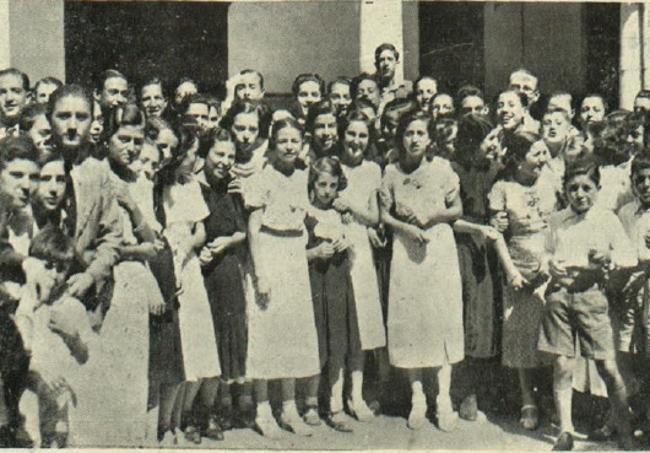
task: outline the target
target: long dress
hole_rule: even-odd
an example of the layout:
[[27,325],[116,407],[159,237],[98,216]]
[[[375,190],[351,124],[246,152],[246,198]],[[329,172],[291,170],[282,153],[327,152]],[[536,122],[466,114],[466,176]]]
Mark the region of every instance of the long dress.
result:
[[[248,339],[246,312],[246,304],[243,275],[243,265],[247,258],[247,241],[243,242],[224,251],[202,269],[207,293],[209,298],[223,379],[232,380],[245,376],[246,354]],[[209,185],[202,184],[201,189],[210,214],[205,221],[207,244],[219,237],[230,236],[237,232],[246,232],[246,222],[241,197],[227,193],[227,183]]]
[[[332,257],[325,259],[315,259],[309,262],[309,273],[316,324],[318,333],[320,363],[322,368],[329,362],[340,365],[344,364],[345,357],[350,353],[358,353],[361,349],[347,250],[335,253]],[[310,249],[319,245],[324,242],[343,238],[343,227],[340,214],[333,209],[325,210],[312,208],[305,222],[309,237],[307,248]]]
[[[490,210],[496,212],[506,212],[509,220],[508,241],[508,249],[514,264],[527,280],[534,280],[540,268],[545,251],[545,238],[551,213],[555,211],[557,200],[555,187],[541,180],[529,187],[513,181],[500,180],[495,183],[488,196]],[[509,284],[504,284],[503,299],[504,316],[503,321],[502,346],[503,350],[502,361],[504,365],[513,368],[533,368],[544,364],[545,360],[537,351],[537,335],[542,317],[544,302],[543,296],[540,292],[527,289],[516,291]]]
[[201,222],[210,214],[204,201],[199,183],[193,180],[183,184],[178,183],[166,187],[163,193],[163,204],[166,218],[165,235],[174,254],[175,274],[179,277],[182,291],[179,295],[179,320],[184,368],[187,381],[194,381],[204,378],[218,377],[221,373],[210,306],[203,280],[199,261],[191,243],[191,229],[193,224]]
[[307,171],[295,169],[291,175],[284,174],[268,164],[262,171],[251,177],[250,191],[246,195],[246,206],[252,209],[263,209],[262,225],[259,235],[259,260],[256,264],[256,273],[265,275],[271,287],[268,304],[264,309],[256,302],[248,303],[249,343],[246,370],[249,378],[258,379],[297,378],[313,376],[320,372],[318,342],[311,296],[306,249],[307,237],[304,226],[304,217],[309,205],[307,190]]
[[[390,363],[394,366],[404,368],[436,367],[461,361],[464,356],[463,308],[458,257],[452,227],[448,224],[441,223],[424,230],[428,241],[422,246],[398,231],[394,231],[393,254],[391,265],[388,314],[388,347]],[[399,163],[388,165],[382,182],[381,197],[382,206],[392,211],[399,217],[404,208],[409,208],[415,213],[426,214],[444,207],[456,197],[459,189],[458,178],[447,161],[436,157],[430,163],[425,161],[412,173],[404,173]]]
[[[378,279],[373,257],[371,244],[366,226],[356,220],[346,225],[345,234],[352,245],[349,252],[351,276],[361,343],[363,350],[369,350],[386,346],[386,341]],[[360,164],[354,167],[343,167],[347,182],[347,187],[341,192],[339,196],[358,209],[367,210],[372,197],[376,197],[381,185],[381,169],[376,163],[365,160]]]

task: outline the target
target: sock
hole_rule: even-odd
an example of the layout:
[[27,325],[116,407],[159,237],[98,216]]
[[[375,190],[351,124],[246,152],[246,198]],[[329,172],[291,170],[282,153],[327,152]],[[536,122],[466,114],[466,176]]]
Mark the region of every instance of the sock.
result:
[[358,403],[363,402],[363,398],[362,394],[363,388],[363,372],[358,370],[356,371],[352,371],[351,375],[352,381],[351,395],[353,402]]
[[574,433],[574,427],[572,421],[572,401],[573,391],[572,387],[564,389],[553,389],[557,414],[560,420],[560,432],[565,432]]
[[412,395],[412,400],[411,402],[412,406],[420,405],[422,404],[426,404],[426,397],[423,390],[423,386],[421,381],[415,381],[411,383]]
[[260,418],[267,418],[265,419],[273,418],[272,410],[269,401],[266,401],[262,402],[258,402],[257,407],[257,416]]

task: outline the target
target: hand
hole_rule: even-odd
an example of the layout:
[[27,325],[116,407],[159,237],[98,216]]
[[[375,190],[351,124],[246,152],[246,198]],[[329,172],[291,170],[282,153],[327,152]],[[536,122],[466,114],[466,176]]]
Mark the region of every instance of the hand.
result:
[[157,239],[153,242],[144,242],[138,246],[139,254],[143,259],[148,260],[154,259],[165,247],[164,241]]
[[165,311],[166,307],[165,302],[163,298],[158,298],[152,297],[149,301],[149,313],[155,315],[159,316],[163,314]]
[[227,188],[227,192],[230,194],[243,194],[243,185],[241,179],[237,178],[233,178],[229,183]]
[[349,212],[344,212],[346,213],[342,213],[341,217],[342,223],[346,225],[354,222],[354,216]]
[[383,248],[385,247],[387,243],[386,239],[381,237],[378,231],[374,228],[368,228],[368,234],[371,244],[374,248]]
[[70,388],[67,382],[64,377],[56,373],[52,373],[44,372],[41,370],[35,370],[34,373],[38,376],[37,380],[47,387],[49,393],[57,395],[66,388]]
[[562,260],[558,260],[552,259],[549,263],[549,268],[548,270],[550,275],[555,279],[562,279],[568,277],[568,272]]
[[209,264],[212,260],[213,256],[211,250],[206,246],[201,249],[199,256],[199,259],[201,266],[205,266]]
[[496,229],[499,233],[503,233],[509,228],[509,223],[508,216],[506,212],[501,211],[494,214],[490,220],[490,225]]
[[265,277],[259,277],[259,275],[256,279],[256,283],[257,295],[256,301],[262,310],[264,310],[268,307],[270,300],[271,288],[268,282]]
[[205,246],[209,249],[213,256],[217,255],[221,253],[232,245],[232,241],[231,237],[218,237]]
[[28,289],[32,291],[34,299],[40,303],[46,301],[49,297],[51,291],[55,284],[55,273],[51,270],[46,269],[43,261],[29,257],[24,260],[22,265],[26,278],[26,282]]
[[500,234],[494,227],[486,225],[480,227],[480,233],[484,240],[491,241],[495,241],[499,238],[498,237]]
[[348,240],[344,238],[340,238],[332,242],[332,246],[333,246],[336,253],[344,251],[350,247],[350,244]]
[[335,246],[330,242],[323,242],[316,247],[315,254],[317,258],[323,259],[327,259],[332,257],[336,251]]
[[48,326],[51,331],[63,337],[72,338],[76,338],[80,335],[75,320],[69,317],[66,312],[63,312],[57,309],[55,304],[50,311],[50,317]]
[[514,289],[518,291],[522,290],[528,283],[521,273],[517,270],[513,270],[512,272],[508,274],[507,278],[508,282],[512,287]]
[[348,201],[346,199],[342,198],[337,198],[333,201],[332,205],[335,210],[341,213],[345,213],[350,211],[350,205]]
[[628,280],[625,284],[621,292],[624,300],[632,300],[644,286],[647,280],[645,272],[636,272],[630,276]]
[[414,225],[408,225],[404,228],[404,232],[409,239],[421,245],[426,244],[429,240],[425,235],[424,231],[418,227]]
[[590,262],[597,265],[602,267],[607,268],[611,262],[611,259],[609,251],[604,251],[593,248],[589,252],[588,256]]
[[94,283],[94,278],[89,273],[83,272],[72,275],[67,281],[68,288],[66,292],[72,297],[78,298],[82,298],[92,286]]

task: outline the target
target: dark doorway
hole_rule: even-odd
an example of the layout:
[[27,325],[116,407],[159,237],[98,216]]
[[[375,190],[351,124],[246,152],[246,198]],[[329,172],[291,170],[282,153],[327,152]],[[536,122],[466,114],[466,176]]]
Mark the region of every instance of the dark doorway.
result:
[[620,45],[620,5],[616,3],[609,4],[603,3],[587,3],[585,7],[585,17],[587,36],[587,56],[586,60],[587,68],[587,91],[602,94],[607,98],[610,106],[618,106],[619,67]]
[[68,81],[92,86],[94,77],[104,69],[115,68],[125,73],[131,82],[137,85],[154,75],[162,78],[170,88],[181,78],[189,76],[198,81],[202,91],[219,94],[227,77],[228,62],[227,27],[227,11],[230,3],[219,2],[81,2],[65,0],[65,33],[66,77]]

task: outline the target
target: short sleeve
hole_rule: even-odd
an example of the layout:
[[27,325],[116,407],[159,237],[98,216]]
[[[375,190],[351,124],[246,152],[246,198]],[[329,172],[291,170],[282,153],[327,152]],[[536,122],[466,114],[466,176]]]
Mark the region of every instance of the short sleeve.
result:
[[445,173],[447,173],[445,189],[445,201],[447,205],[451,204],[460,194],[460,178],[450,165]]
[[243,191],[245,205],[247,209],[253,210],[263,208],[268,201],[268,194],[266,181],[267,179],[265,170],[254,174],[245,180]]
[[394,203],[393,180],[394,166],[390,166],[386,168],[386,172],[381,181],[379,193],[379,202],[381,207],[386,210],[390,210]]
[[497,181],[493,186],[488,195],[488,204],[489,210],[494,211],[503,211],[506,209],[505,192],[506,187],[503,181]]
[[625,267],[634,267],[637,263],[637,252],[632,242],[626,233],[624,228],[620,220],[615,214],[612,213],[607,223],[611,226],[608,229],[611,239],[611,258],[613,263],[618,266]]

